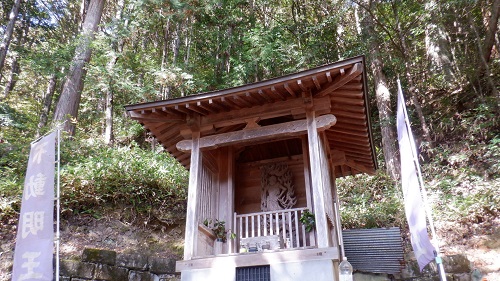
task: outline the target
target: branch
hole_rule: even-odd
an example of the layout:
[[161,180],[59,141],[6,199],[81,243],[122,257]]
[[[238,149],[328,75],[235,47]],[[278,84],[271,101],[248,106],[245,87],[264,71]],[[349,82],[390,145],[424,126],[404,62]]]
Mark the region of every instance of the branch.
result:
[[358,0],[353,0],[353,2],[365,10],[373,20],[376,24],[378,26],[383,29],[396,49],[400,52],[403,53],[402,48],[401,46],[397,44],[391,33],[372,11],[367,6],[363,4]]

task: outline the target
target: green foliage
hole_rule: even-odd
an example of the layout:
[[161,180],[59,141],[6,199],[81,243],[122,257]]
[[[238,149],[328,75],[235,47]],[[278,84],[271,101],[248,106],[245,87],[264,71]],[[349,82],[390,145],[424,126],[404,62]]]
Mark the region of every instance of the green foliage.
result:
[[308,232],[312,231],[314,229],[315,225],[315,217],[313,213],[312,213],[307,209],[303,211],[301,216],[299,219],[300,222],[305,226],[305,230]]
[[[63,214],[67,216],[84,213],[100,216],[108,207],[130,208],[135,214],[150,217],[153,212],[169,213],[176,217],[181,216],[185,211],[185,207],[187,180],[187,171],[171,157],[167,154],[143,150],[133,142],[128,146],[116,147],[109,147],[101,143],[90,140],[80,140],[62,141],[61,148],[61,199]],[[2,181],[0,185],[0,193],[3,199],[0,206],[3,216],[13,216],[19,211],[20,200],[29,150],[27,148],[19,149],[1,144],[2,154],[0,162]]]
[[141,213],[147,213],[155,209],[174,211],[183,211],[186,198],[187,171],[168,155],[164,153],[157,153],[143,150],[133,143],[130,147],[123,147],[111,148],[103,145],[95,144],[84,145],[77,150],[66,151],[66,154],[74,154],[67,157],[73,160],[64,165],[61,172],[62,192],[62,200],[65,211],[70,211],[74,213],[82,213],[93,212],[101,206],[105,205],[122,206],[130,206]]
[[[3,181],[0,181],[0,196],[11,197],[18,196],[22,188],[22,183],[26,169],[26,165],[28,157],[31,138],[29,135],[31,117],[20,110],[13,108],[6,104],[0,102],[0,177]],[[14,202],[10,198],[5,202]]]
[[9,127],[14,127],[19,129],[23,129],[24,125],[18,121],[23,118],[23,114],[17,111],[11,107],[7,104],[3,103],[0,103],[0,127],[4,128]]
[[337,180],[338,195],[341,202],[340,207],[342,224],[344,228],[368,228],[398,226],[405,229],[406,224],[406,220],[404,212],[402,193],[399,185],[392,181],[388,175],[380,171],[375,176],[359,175]]
[[465,140],[462,146],[454,146],[444,143],[433,150],[433,160],[425,166],[423,172],[428,175],[433,204],[439,216],[445,220],[466,223],[480,223],[496,217],[500,214],[500,175],[500,135],[497,135],[485,143],[478,143],[472,140]]
[[230,231],[232,230],[226,230],[225,223],[225,221],[223,221],[216,219],[217,220],[213,221],[210,219],[205,219],[203,223],[204,225],[212,230],[217,239],[223,242],[227,242],[228,233],[231,239],[232,239],[236,238],[236,234],[232,232]]

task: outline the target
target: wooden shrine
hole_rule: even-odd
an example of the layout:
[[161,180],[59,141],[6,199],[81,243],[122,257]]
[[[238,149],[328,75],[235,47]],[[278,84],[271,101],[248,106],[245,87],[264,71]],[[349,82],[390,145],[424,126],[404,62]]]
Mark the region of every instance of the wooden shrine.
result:
[[[338,263],[343,254],[343,249],[338,197],[335,182],[336,178],[363,173],[374,173],[377,167],[369,117],[364,57],[356,57],[335,63],[277,78],[233,88],[174,99],[126,106],[129,116],[138,121],[153,134],[166,150],[190,171],[184,251],[184,260],[176,262],[183,281],[198,280],[254,280],[241,278],[241,271],[248,271],[247,277],[262,270],[267,277],[259,280],[306,280],[312,276],[318,281],[338,279]],[[223,221],[228,232],[225,243],[216,242],[214,233],[205,224],[207,222]],[[314,217],[314,225],[310,225],[301,217]]]

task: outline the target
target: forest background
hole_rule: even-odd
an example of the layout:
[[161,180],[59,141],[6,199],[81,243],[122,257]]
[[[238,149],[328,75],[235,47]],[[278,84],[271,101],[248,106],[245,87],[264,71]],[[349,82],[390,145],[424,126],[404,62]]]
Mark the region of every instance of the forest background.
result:
[[369,81],[369,101],[380,170],[375,176],[356,176],[339,181],[343,227],[348,228],[398,226],[407,231],[398,181],[398,156],[395,133],[396,80],[401,80],[420,153],[423,172],[444,253],[461,252],[471,253],[474,264],[487,274],[500,274],[500,264],[487,254],[498,254],[500,235],[500,51],[499,25],[500,0],[387,0],[318,1],[314,0],[169,0],[9,0],[0,2],[0,218],[1,228],[0,279],[8,277],[13,247],[30,142],[65,121],[61,155],[63,254],[70,257],[87,244],[131,251],[138,246],[159,255],[179,256],[182,250],[182,224],[186,198],[187,172],[172,159],[140,125],[126,116],[123,105],[178,97],[260,81],[360,55],[366,55]]

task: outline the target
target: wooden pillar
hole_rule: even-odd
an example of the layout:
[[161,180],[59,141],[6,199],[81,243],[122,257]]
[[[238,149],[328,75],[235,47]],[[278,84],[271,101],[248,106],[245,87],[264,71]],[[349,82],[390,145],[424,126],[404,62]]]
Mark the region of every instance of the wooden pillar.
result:
[[337,221],[335,202],[334,198],[335,180],[334,172],[333,167],[331,160],[331,150],[325,132],[320,132],[320,139],[321,142],[320,147],[320,155],[322,163],[321,166],[323,167],[322,171],[324,178],[324,190],[325,194],[326,206],[325,206],[327,215],[332,223],[330,226],[330,245],[334,247],[338,247],[338,237],[337,233],[338,229],[336,221]]
[[309,163],[313,194],[313,202],[316,225],[317,239],[317,244],[318,248],[330,247],[329,230],[325,207],[327,203],[326,201],[324,189],[325,188],[324,177],[322,174],[322,168],[320,164],[322,163],[320,156],[321,142],[318,133],[316,123],[316,118],[314,110],[311,108],[307,108],[306,113],[308,140]]
[[311,180],[309,167],[307,164],[309,160],[309,150],[308,145],[307,138],[305,135],[301,137],[302,145],[303,156],[304,170],[305,183],[306,197],[307,207],[311,209],[312,211],[313,207],[312,196]]
[[[232,231],[230,232],[235,232],[234,219],[233,220],[234,212],[234,191],[233,176],[234,172],[233,167],[234,163],[233,159],[234,159],[232,147],[224,147],[219,149],[218,161],[220,166],[219,173],[219,185],[220,191],[218,201],[219,199],[219,209],[218,211],[219,215],[219,219],[225,220],[226,229]],[[230,253],[235,251],[233,239],[228,238],[227,243],[227,247]]]
[[195,130],[192,134],[192,141],[191,156],[189,180],[187,208],[185,237],[184,248],[184,260],[190,260],[196,255],[198,236],[198,210],[197,206],[198,200],[200,182],[202,166],[202,156],[199,147],[200,132]]

